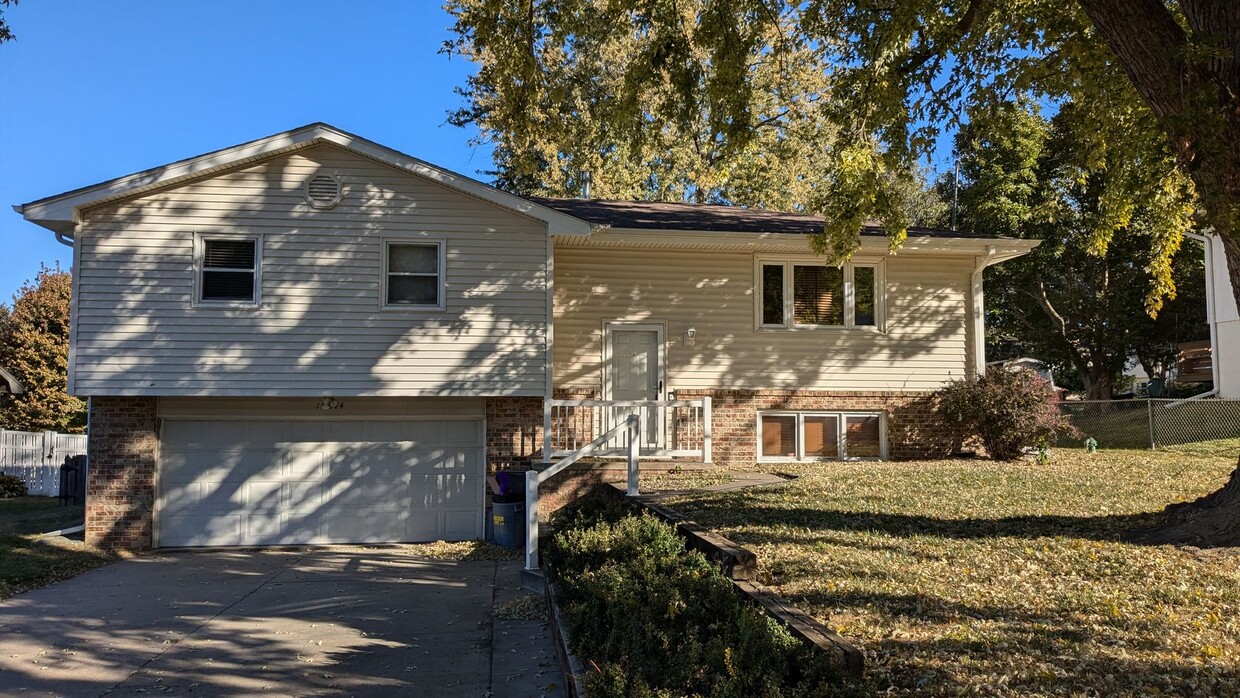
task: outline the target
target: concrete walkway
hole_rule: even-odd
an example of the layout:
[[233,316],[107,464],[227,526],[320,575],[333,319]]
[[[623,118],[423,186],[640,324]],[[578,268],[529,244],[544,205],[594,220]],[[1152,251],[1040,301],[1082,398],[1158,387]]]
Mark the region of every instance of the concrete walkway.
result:
[[349,549],[320,551],[172,553],[120,562],[0,603],[0,695],[130,696],[135,695],[364,695],[489,696],[562,696],[563,682],[546,622],[493,620],[493,607],[519,594],[520,562],[437,562],[394,551]]

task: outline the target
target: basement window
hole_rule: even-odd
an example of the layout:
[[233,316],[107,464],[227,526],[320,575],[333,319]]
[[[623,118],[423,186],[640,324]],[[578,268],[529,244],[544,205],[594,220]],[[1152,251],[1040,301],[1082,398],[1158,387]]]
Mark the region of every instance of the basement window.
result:
[[766,411],[758,413],[758,460],[763,462],[881,459],[886,457],[884,418],[881,413],[833,412],[796,412]]
[[261,241],[259,236],[200,236],[197,241],[197,301],[206,304],[230,304],[255,305],[259,304],[261,268]]

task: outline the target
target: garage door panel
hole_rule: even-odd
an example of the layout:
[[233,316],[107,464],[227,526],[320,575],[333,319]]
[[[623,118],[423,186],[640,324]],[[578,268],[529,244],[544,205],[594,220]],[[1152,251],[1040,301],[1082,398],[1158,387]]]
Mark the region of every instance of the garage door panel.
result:
[[242,514],[217,514],[207,515],[168,515],[160,517],[160,534],[162,539],[176,541],[172,545],[189,547],[200,546],[224,546],[245,544],[242,535]]
[[439,475],[416,478],[411,487],[413,493],[412,502],[414,506],[461,506],[466,505],[481,506],[484,502],[483,490],[484,484],[481,478],[461,475]]
[[380,542],[477,539],[481,534],[485,466],[482,421],[376,421],[202,422],[169,420],[163,424],[160,471],[159,539],[163,546],[250,545]]
[[243,450],[235,446],[229,445],[221,448],[211,449],[166,448],[161,450],[161,476],[167,483],[179,483],[190,482],[204,477],[219,481],[243,481],[255,478],[281,479],[286,471],[284,454],[279,450],[271,448]]
[[283,473],[292,480],[305,479],[323,479],[327,473],[326,458],[327,454],[321,445],[315,444],[289,443],[286,447],[283,459],[284,466]]

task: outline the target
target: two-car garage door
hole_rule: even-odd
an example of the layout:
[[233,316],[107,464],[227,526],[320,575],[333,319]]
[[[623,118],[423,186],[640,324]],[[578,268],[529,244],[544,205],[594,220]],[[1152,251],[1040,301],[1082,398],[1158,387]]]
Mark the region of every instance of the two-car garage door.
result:
[[397,542],[476,539],[482,536],[485,461],[482,419],[356,420],[275,420],[165,419],[161,428],[156,535],[160,547]]

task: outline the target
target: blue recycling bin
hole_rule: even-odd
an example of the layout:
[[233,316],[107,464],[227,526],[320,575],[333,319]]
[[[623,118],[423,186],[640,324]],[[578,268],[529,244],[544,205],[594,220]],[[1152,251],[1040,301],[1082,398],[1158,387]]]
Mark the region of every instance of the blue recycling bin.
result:
[[525,543],[525,501],[501,502],[495,501],[492,506],[491,523],[493,541],[504,548],[517,549],[522,548]]

